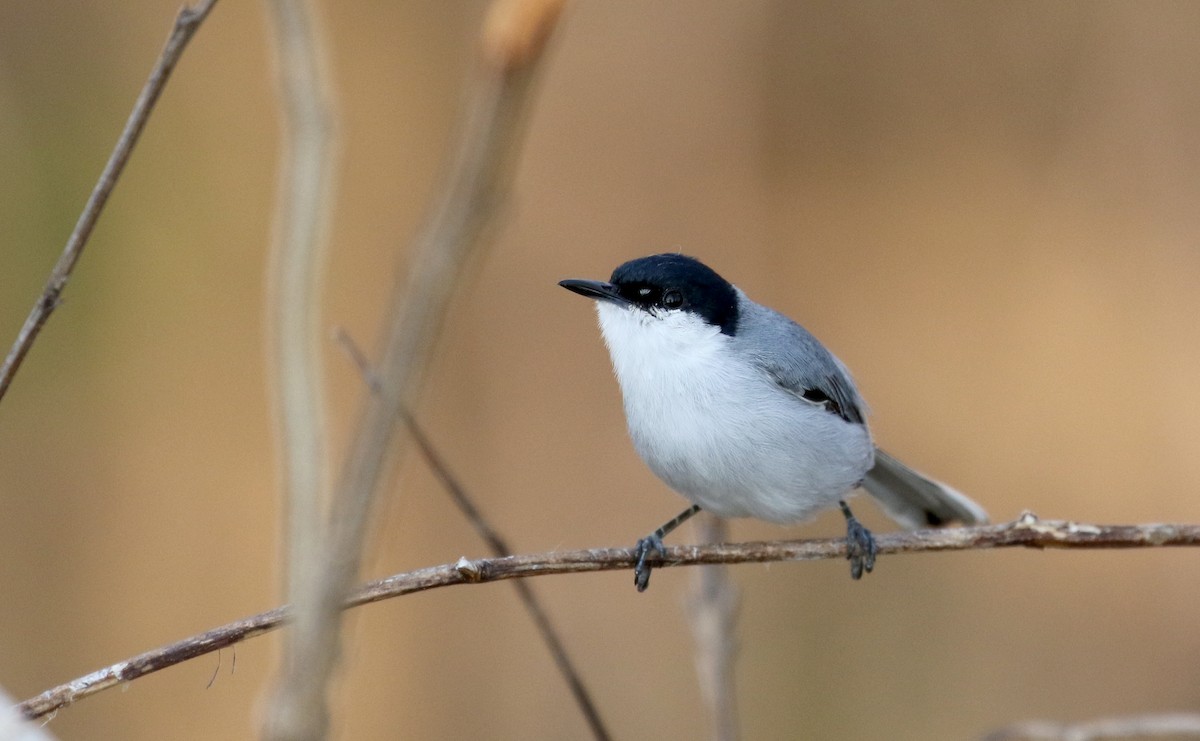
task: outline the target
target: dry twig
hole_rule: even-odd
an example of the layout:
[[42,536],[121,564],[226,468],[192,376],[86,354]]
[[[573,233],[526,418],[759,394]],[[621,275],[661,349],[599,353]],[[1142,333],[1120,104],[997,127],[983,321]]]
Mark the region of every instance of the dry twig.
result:
[[[562,640],[542,605],[527,582],[517,579],[512,585],[543,640],[595,738],[603,740],[611,737],[588,690],[570,657]],[[428,465],[462,514],[496,557],[504,557],[513,553],[507,542],[491,525],[407,409],[401,408],[401,415],[411,437]],[[380,382],[361,350],[345,331],[338,327],[335,334],[337,340],[347,352],[364,380],[375,394],[380,391]]]
[[0,400],[4,397],[16,373],[49,317],[61,302],[61,295],[82,253],[102,211],[171,74],[187,45],[215,4],[217,0],[204,0],[194,7],[184,6],[176,17],[172,31],[132,110],[123,130],[40,296],[23,325],[0,370]]
[[[1066,521],[1042,521],[1027,512],[1017,522],[969,528],[899,532],[876,535],[880,555],[1022,547],[1032,548],[1099,549],[1200,546],[1200,524],[1096,525]],[[339,606],[344,609],[439,587],[545,575],[632,569],[637,556],[631,548],[603,548],[472,560],[461,558],[458,562],[400,574],[365,584]],[[281,607],[142,654],[51,689],[18,705],[21,713],[30,718],[40,717],[102,690],[274,630],[288,618],[287,607]],[[663,566],[675,566],[817,560],[846,557],[845,538],[666,547]]]

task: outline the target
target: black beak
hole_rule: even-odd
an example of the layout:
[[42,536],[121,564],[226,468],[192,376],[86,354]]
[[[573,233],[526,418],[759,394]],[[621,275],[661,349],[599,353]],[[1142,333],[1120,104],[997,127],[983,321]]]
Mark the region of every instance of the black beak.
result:
[[568,279],[559,282],[560,286],[578,294],[592,299],[608,301],[628,306],[631,302],[620,294],[616,286],[610,283],[591,280],[577,279]]

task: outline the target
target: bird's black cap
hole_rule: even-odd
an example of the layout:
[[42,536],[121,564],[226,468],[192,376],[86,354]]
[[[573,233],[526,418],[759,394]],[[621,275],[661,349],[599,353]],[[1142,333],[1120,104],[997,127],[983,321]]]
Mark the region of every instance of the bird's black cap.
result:
[[680,254],[668,253],[639,258],[626,262],[616,268],[607,284],[590,281],[574,280],[562,281],[560,285],[583,295],[598,299],[630,304],[647,311],[676,309],[693,312],[729,336],[736,334],[738,322],[737,293],[731,284],[710,268],[695,258]]

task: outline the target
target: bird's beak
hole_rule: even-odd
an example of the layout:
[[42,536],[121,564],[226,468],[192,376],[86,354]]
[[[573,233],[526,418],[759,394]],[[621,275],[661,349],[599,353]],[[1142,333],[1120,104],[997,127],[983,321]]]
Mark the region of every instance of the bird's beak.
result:
[[632,303],[620,294],[616,286],[610,283],[591,280],[577,279],[568,279],[559,282],[559,285],[573,292],[592,299],[607,301],[621,305],[629,305]]

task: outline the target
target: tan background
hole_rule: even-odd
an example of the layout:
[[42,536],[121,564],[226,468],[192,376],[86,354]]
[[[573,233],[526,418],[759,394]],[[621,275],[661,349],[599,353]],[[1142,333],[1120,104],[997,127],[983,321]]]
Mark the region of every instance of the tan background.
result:
[[[855,370],[881,443],[975,496],[1000,520],[1029,508],[1044,516],[1110,522],[1200,520],[1200,384],[1200,5],[1189,3],[946,4],[632,1],[572,5],[544,71],[509,219],[454,312],[420,414],[437,443],[509,539],[523,551],[628,544],[682,506],[639,462],[626,441],[616,388],[588,305],[554,285],[562,277],[603,277],[623,259],[677,248],[702,257],[757,298],[803,321]],[[278,506],[263,351],[263,275],[279,137],[261,4],[224,0],[187,53],[50,326],[0,408],[0,684],[20,698],[129,655],[275,605],[279,599]],[[742,593],[739,692],[745,738],[968,738],[1013,720],[1197,709],[1200,702],[1198,555],[1182,552],[1000,552],[886,558],[864,583],[850,583],[844,562],[736,567]],[[0,2],[0,340],[7,346],[34,300],[166,34],[177,0],[113,3]],[[343,166],[324,314],[366,341],[430,190],[469,67],[480,2],[334,3],[324,9],[343,115]],[[356,611],[338,701],[339,738],[582,738],[587,729],[506,584],[428,593]],[[670,570],[638,596],[627,572],[535,581],[618,738],[697,738],[705,732],[682,601],[691,573]],[[216,658],[205,657],[63,710],[48,727],[65,739],[251,738],[278,644],[274,635],[226,652],[212,688]],[[373,577],[485,552],[419,463],[409,456],[376,525],[367,566]],[[363,389],[332,347],[327,377],[339,450]],[[836,513],[791,530],[740,521],[737,539],[838,534]],[[869,525],[889,527],[870,505],[859,505]]]

